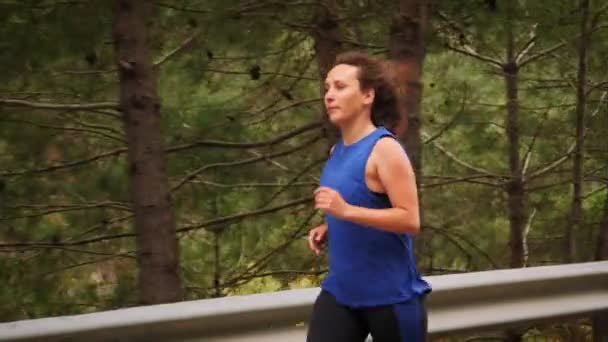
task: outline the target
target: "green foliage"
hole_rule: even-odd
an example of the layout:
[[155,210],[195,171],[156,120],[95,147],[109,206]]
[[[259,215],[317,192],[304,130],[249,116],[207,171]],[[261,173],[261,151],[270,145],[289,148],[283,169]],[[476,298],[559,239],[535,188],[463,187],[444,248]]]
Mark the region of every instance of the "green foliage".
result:
[[[313,40],[308,29],[315,10],[307,1],[291,6],[276,2],[179,1],[175,7],[154,5],[148,15],[149,42],[156,62],[168,57],[157,69],[163,137],[176,222],[180,233],[180,271],[186,300],[317,286],[327,265],[326,257],[314,258],[301,237],[321,219],[308,204],[259,215],[250,214],[310,195],[317,184],[326,144],[318,128],[276,144],[243,148],[208,146],[200,142],[217,141],[248,143],[266,141],[320,118],[319,84]],[[422,245],[418,261],[425,274],[482,270],[508,265],[510,226],[506,182],[509,174],[505,82],[501,68],[446,48],[445,43],[473,47],[479,54],[505,63],[507,29],[511,29],[519,52],[535,31],[537,38],[525,58],[563,43],[562,47],[518,70],[520,154],[529,174],[565,157],[573,143],[576,96],[578,12],[571,2],[519,1],[510,19],[501,1],[494,9],[482,0],[468,3],[443,3],[429,25],[423,77],[422,126],[426,137],[436,138],[424,145],[421,185],[426,228],[417,241]],[[133,233],[123,126],[118,111],[46,110],[0,104],[0,223],[0,316],[2,321],[95,311],[137,305],[136,242],[131,236],[87,243],[87,239]],[[111,35],[111,10],[105,2],[81,4],[22,1],[0,10],[0,48],[11,53],[1,54],[0,97],[44,103],[88,103],[117,101],[118,85]],[[606,29],[593,32],[589,61],[584,170],[584,221],[576,235],[579,261],[591,260],[606,198],[608,120],[605,91]],[[526,183],[525,213],[528,223],[529,266],[562,262],[563,234],[572,206],[572,158],[567,158],[563,163]],[[375,54],[385,53],[396,1],[361,2],[345,1],[338,7],[346,48],[367,49]],[[307,147],[276,158],[262,157],[303,145]],[[490,172],[491,177],[473,170],[462,163]],[[179,48],[192,34],[198,37],[186,46]],[[80,160],[77,166],[49,169]],[[243,218],[231,217],[240,213],[251,213]]]

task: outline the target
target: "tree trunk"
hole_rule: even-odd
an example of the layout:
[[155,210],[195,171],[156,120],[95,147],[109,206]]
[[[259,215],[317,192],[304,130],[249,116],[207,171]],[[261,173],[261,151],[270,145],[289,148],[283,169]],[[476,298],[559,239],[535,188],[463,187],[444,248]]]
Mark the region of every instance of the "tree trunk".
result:
[[389,55],[397,84],[402,118],[401,122],[395,129],[397,134],[406,147],[419,183],[422,179],[422,149],[420,105],[422,93],[422,85],[421,80],[423,63],[425,55],[424,44],[424,31],[426,27],[427,15],[427,2],[423,0],[401,0],[399,11],[392,20],[389,41]]
[[507,18],[506,22],[507,38],[507,61],[503,66],[503,74],[505,79],[506,89],[506,107],[507,113],[506,120],[506,124],[508,143],[508,154],[510,174],[510,178],[507,187],[510,227],[510,237],[509,244],[511,253],[510,258],[510,268],[524,267],[524,244],[523,233],[526,222],[524,211],[525,190],[523,180],[522,169],[520,161],[519,105],[518,98],[518,66],[515,60],[514,41],[512,23],[512,0],[507,2]]
[[580,26],[581,34],[579,41],[577,87],[576,120],[576,140],[573,164],[573,194],[571,212],[571,216],[566,227],[565,236],[565,252],[564,254],[565,262],[574,262],[576,251],[574,233],[579,230],[583,217],[582,200],[584,144],[584,135],[586,95],[587,61],[587,53],[589,42],[588,35],[588,16],[589,4],[588,0],[580,0],[581,18]]
[[221,235],[222,231],[217,230],[213,232],[214,238],[213,247],[214,245],[214,275],[213,284],[214,290],[213,297],[222,297],[223,295],[221,284],[221,260],[220,247]]
[[175,223],[165,167],[165,162],[161,136],[160,102],[156,88],[156,73],[151,63],[150,53],[146,40],[146,11],[147,2],[142,0],[116,0],[114,4],[113,35],[120,80],[120,106],[123,116],[128,146],[129,178],[130,193],[135,215],[135,226],[138,255],[140,301],[144,304],[152,304],[170,302],[181,300],[181,287],[178,272],[178,246]]
[[595,259],[599,261],[600,260],[608,260],[608,192],[607,190],[605,200],[602,220],[600,224]]
[[[336,57],[340,52],[342,48],[341,35],[337,19],[338,19],[335,0],[318,0],[313,20],[313,27],[312,34],[314,41],[314,48],[317,60],[320,81],[319,90],[322,99],[325,93],[324,86],[325,78],[331,67],[335,61]],[[321,111],[324,124],[324,130],[329,140],[328,148],[332,146],[337,138],[339,132],[329,121],[323,104]]]
[[[388,45],[388,51],[391,69],[397,88],[401,120],[399,124],[393,128],[406,149],[416,176],[416,181],[420,211],[421,226],[425,221],[424,216],[422,192],[420,188],[423,176],[422,169],[422,155],[421,118],[420,107],[423,86],[421,80],[425,54],[424,43],[424,34],[427,24],[428,4],[426,0],[401,0],[399,4],[399,11],[392,20]],[[433,232],[428,230],[418,240],[419,244],[416,249],[417,260],[423,260],[417,256],[431,253],[430,243]],[[428,267],[432,270],[432,258],[430,258]]]

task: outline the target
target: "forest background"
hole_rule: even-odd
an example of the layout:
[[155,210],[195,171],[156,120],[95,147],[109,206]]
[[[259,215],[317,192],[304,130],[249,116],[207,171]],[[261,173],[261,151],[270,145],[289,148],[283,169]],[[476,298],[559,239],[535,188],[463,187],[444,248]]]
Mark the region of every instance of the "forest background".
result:
[[320,170],[336,135],[326,121],[321,99],[323,76],[339,51],[360,50],[390,60],[400,92],[402,114],[408,118],[408,129],[401,137],[417,174],[423,217],[422,233],[415,239],[419,271],[430,275],[608,259],[608,109],[607,105],[608,3],[600,1],[521,0],[426,1],[422,0],[150,1],[23,1],[0,1],[0,304],[0,322],[90,312],[140,305],[318,286],[326,271],[326,259],[308,252],[305,235],[322,217],[312,209],[311,193],[318,185]]

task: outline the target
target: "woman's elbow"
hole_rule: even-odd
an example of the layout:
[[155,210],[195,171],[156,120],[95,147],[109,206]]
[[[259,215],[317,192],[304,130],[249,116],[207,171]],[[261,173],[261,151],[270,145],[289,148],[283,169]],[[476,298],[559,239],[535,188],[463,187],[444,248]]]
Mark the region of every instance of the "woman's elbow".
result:
[[417,235],[420,231],[421,228],[419,215],[407,215],[402,222],[404,222],[403,223],[400,228],[400,233],[407,234],[413,236]]
[[420,231],[420,226],[419,222],[414,222],[412,223],[407,223],[409,224],[403,226],[402,228],[402,232],[401,233],[407,234],[412,236],[416,236]]

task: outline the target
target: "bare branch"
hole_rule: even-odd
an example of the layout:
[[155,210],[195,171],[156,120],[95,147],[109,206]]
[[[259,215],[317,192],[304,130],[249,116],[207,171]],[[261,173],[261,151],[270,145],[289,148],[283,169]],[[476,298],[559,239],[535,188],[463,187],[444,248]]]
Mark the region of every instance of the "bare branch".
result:
[[185,177],[176,184],[171,190],[172,193],[178,190],[189,181],[193,179],[202,173],[210,169],[222,167],[229,167],[245,165],[255,163],[259,161],[263,160],[267,158],[273,158],[282,156],[290,154],[299,150],[304,149],[313,145],[322,137],[320,136],[316,136],[313,138],[308,140],[304,143],[283,151],[273,153],[259,157],[252,158],[230,162],[222,162],[211,164],[205,165],[196,170],[192,171]]
[[215,226],[222,225],[235,222],[249,217],[262,215],[279,211],[285,209],[309,203],[313,200],[312,195],[294,200],[275,206],[267,208],[249,211],[227,216],[209,220],[201,223],[187,226],[177,230],[178,233],[183,233],[204,228],[211,231],[224,228],[215,228]]
[[537,212],[536,208],[533,208],[533,210],[528,219],[522,235],[523,235],[523,251],[524,265],[528,264],[529,251],[528,244],[528,240],[529,232],[530,232],[533,220]]
[[41,128],[52,129],[57,130],[79,132],[93,134],[123,143],[127,142],[123,138],[118,137],[91,129],[70,127],[47,125],[25,120],[1,119],[0,120],[1,121],[15,123],[25,124]]
[[[201,223],[186,226],[177,230],[178,234],[205,228],[210,230],[214,230],[213,226],[222,225],[235,222],[246,218],[276,212],[288,208],[312,202],[312,196],[308,196],[279,205],[263,209],[249,211],[209,220]],[[12,243],[6,243],[0,244],[0,248],[33,247],[75,246],[84,245],[105,241],[126,238],[131,238],[135,237],[135,233],[123,233],[121,234],[109,235],[75,241],[51,242],[34,242]]]
[[309,38],[305,35],[301,35],[300,39],[295,39],[286,41],[286,45],[283,49],[279,50],[262,53],[255,55],[228,56],[220,56],[214,55],[212,60],[225,60],[232,61],[249,60],[253,59],[254,60],[272,56],[277,55],[281,55],[306,41]]
[[[556,168],[562,164],[571,156],[574,151],[576,147],[576,141],[570,146],[565,155],[557,159],[545,167],[540,169],[533,172],[528,176],[527,176],[525,181],[541,176],[547,173]],[[598,105],[594,111],[590,114],[590,118],[596,116],[603,104],[606,100],[608,96],[608,92],[604,92],[601,97]],[[583,135],[586,136],[587,132]]]
[[[288,78],[293,78],[314,81],[318,81],[318,78],[288,74],[280,73],[276,73],[260,72],[260,76],[278,76]],[[244,75],[249,76],[251,75],[249,71],[238,71],[224,70],[208,68],[205,68],[204,71],[212,72],[217,73],[223,74],[240,75]]]
[[120,111],[119,104],[115,102],[83,103],[85,104],[67,104],[44,102],[37,102],[25,100],[15,99],[4,99],[0,98],[0,104],[4,104],[9,106],[26,107],[34,109],[59,110],[113,110]]
[[[479,174],[482,174],[490,177],[499,178],[504,178],[507,176],[496,174],[494,173],[479,167],[474,166],[466,162],[461,160],[452,153],[448,151],[438,143],[434,140],[431,144],[450,159],[467,169]],[[423,132],[422,134],[425,139],[429,139],[427,134]]]
[[135,259],[135,257],[131,255],[127,255],[119,254],[120,255],[115,255],[107,257],[92,260],[78,263],[59,268],[46,272],[42,274],[37,274],[29,275],[35,278],[40,277],[45,277],[55,273],[63,272],[72,269],[88,265],[95,264],[111,260],[117,258],[121,257],[122,258]]
[[[325,161],[327,158],[322,158],[315,161],[304,167],[294,176],[290,179],[288,183],[270,196],[270,198],[260,207],[264,207],[271,204],[273,201],[298,179],[309,171],[315,166]],[[319,183],[317,179],[315,179],[314,186],[318,186]]]
[[466,84],[465,84],[463,97],[461,107],[459,111],[452,117],[450,121],[446,124],[436,133],[423,142],[423,144],[427,144],[432,142],[440,137],[450,128],[451,128],[458,119],[464,112],[466,105],[466,95],[467,89]]
[[253,272],[255,272],[266,265],[273,255],[275,255],[284,250],[295,241],[298,241],[301,237],[306,235],[307,232],[301,233],[304,229],[310,222],[317,212],[313,210],[303,221],[293,233],[291,233],[287,241],[272,249],[263,256],[253,263],[249,263],[248,267],[244,271],[240,272],[240,275],[234,276],[234,272],[226,277],[232,279],[224,284],[233,284],[237,282]]
[[153,66],[157,68],[158,68],[168,61],[170,59],[186,49],[200,36],[201,32],[200,30],[197,30],[187,38],[177,47],[164,56],[160,58],[157,62],[155,62]]
[[8,217],[0,217],[0,221],[2,221],[39,217],[57,213],[103,208],[107,208],[130,212],[133,210],[124,204],[116,202],[101,202],[97,203],[93,203],[78,205],[27,205],[5,206],[2,208],[13,209],[32,209],[42,210],[44,211],[20,216]]
[[538,124],[536,128],[535,132],[526,152],[524,155],[523,161],[522,174],[526,174],[531,159],[532,151],[539,135],[540,135],[541,130],[544,123],[548,118],[548,111],[544,113],[543,118]]
[[[567,41],[554,45],[554,46],[541,51],[527,58],[522,60],[519,64],[520,68],[528,64],[546,56],[560,49],[570,43]],[[589,34],[593,33],[603,28],[608,27],[608,25],[602,25],[600,26],[596,26]],[[581,34],[579,33],[574,37],[569,41],[576,39],[580,38]]]
[[114,156],[118,156],[126,152],[128,148],[120,148],[115,150],[95,155],[91,157],[84,159],[76,161],[60,164],[55,166],[51,166],[43,168],[17,171],[8,171],[0,172],[0,176],[6,177],[10,177],[33,174],[37,174],[56,171],[74,167],[81,166],[103,159]]
[[549,172],[563,164],[570,157],[574,151],[576,144],[572,143],[568,149],[566,154],[552,162],[546,166],[530,173],[530,175],[524,177],[524,182],[527,182],[532,179],[543,175]]
[[[320,125],[317,121],[310,124],[286,133],[267,141],[255,143],[235,143],[209,140],[194,143],[165,149],[165,152],[170,153],[176,152],[200,146],[234,148],[248,148],[258,146],[268,146],[283,141],[303,132],[314,129]],[[21,175],[46,173],[84,165],[103,159],[120,155],[127,152],[127,148],[120,148],[115,150],[103,153],[87,158],[80,160],[43,168],[17,171],[8,171],[0,172],[0,176],[8,177],[21,176]],[[277,156],[283,155],[279,153]],[[313,140],[308,143],[313,143]]]
[[503,65],[500,61],[487,56],[482,55],[469,46],[465,45],[463,49],[452,46],[448,43],[444,45],[449,49],[456,52],[479,60],[490,64],[495,67],[502,69]]
[[[484,257],[493,268],[497,268],[497,263],[493,260],[491,256],[481,249],[479,248],[477,244],[470,240],[462,234],[454,230],[439,227],[430,225],[424,225],[423,229],[429,229],[436,232],[440,233],[448,238],[454,242],[457,241],[453,238],[456,237],[464,242],[471,248],[478,252],[482,257]],[[460,249],[464,251],[468,251],[465,247]],[[458,246],[461,244],[454,243]]]
[[155,6],[169,8],[174,10],[186,12],[203,14],[207,14],[212,13],[208,10],[195,8],[191,8],[183,6],[179,7],[173,4],[167,2],[155,1],[153,3]]
[[[321,102],[323,100],[320,98],[314,98],[312,99],[308,99],[292,103],[264,114],[262,118],[257,120],[253,120],[247,124],[252,125],[258,124],[264,122],[273,117],[277,114],[302,105],[313,103]],[[266,109],[252,113],[251,116],[259,115],[270,108],[264,108]]]
[[421,184],[421,188],[430,188],[443,186],[451,184],[460,183],[464,182],[468,183],[485,185],[495,187],[499,187],[502,185],[495,183],[486,181],[482,181],[479,179],[485,179],[490,177],[494,179],[494,177],[483,174],[481,175],[475,175],[459,177],[441,176],[426,176],[425,174],[424,180],[433,179],[441,179],[445,181],[430,183],[425,183]]
[[[80,120],[74,115],[67,115],[67,119],[79,125],[80,126],[94,130],[101,130],[106,131],[119,136],[124,136],[124,132],[116,129],[113,127],[106,125],[94,124],[86,122]],[[72,114],[74,113],[69,113]]]
[[[298,187],[303,187],[316,186],[319,184],[315,182],[310,182],[276,183],[242,183],[226,184],[203,180],[199,182],[209,186],[228,189],[243,188],[266,188],[287,187],[291,186]],[[197,183],[196,181],[192,181],[193,183]]]
[[13,250],[0,250],[0,252],[7,252],[12,253],[17,252],[21,252],[34,249],[53,250],[59,250],[72,253],[85,254],[100,256],[120,257],[131,258],[135,259],[136,250],[128,251],[124,253],[110,253],[93,251],[84,249],[80,249],[70,248],[59,246],[38,246],[36,247],[29,247],[25,249],[22,248]]
[[316,121],[306,125],[267,140],[259,142],[244,143],[210,140],[204,140],[184,145],[167,148],[165,151],[169,153],[176,152],[197,147],[214,147],[233,148],[244,149],[248,148],[269,146],[274,145],[311,130],[321,127],[323,123]]
[[524,56],[528,53],[535,44],[537,37],[536,32],[537,26],[538,28],[538,23],[534,23],[532,27],[532,29],[530,33],[530,39],[526,42],[522,48],[522,50],[516,54],[515,61],[517,63],[519,63]]
[[598,9],[594,15],[591,20],[591,29],[593,30],[597,27],[597,23],[598,23],[600,18],[604,13],[608,11],[608,3],[606,3],[599,9]]

